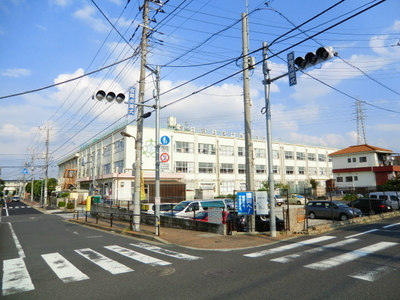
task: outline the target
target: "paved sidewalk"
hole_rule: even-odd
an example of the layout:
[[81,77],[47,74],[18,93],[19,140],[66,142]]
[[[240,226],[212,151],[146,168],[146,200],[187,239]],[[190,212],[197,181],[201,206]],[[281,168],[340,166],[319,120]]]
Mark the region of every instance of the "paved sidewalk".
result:
[[95,218],[88,217],[87,222],[85,222],[85,216],[80,216],[78,220],[74,219],[69,220],[69,221],[92,227],[138,238],[150,240],[161,243],[172,244],[199,249],[218,250],[225,250],[247,248],[251,248],[268,244],[292,237],[292,236],[277,232],[277,237],[272,237],[268,234],[255,234],[239,233],[236,235],[225,235],[181,229],[160,227],[160,235],[156,236],[154,226],[145,225],[141,224],[141,232],[130,231],[128,222],[113,221],[112,228],[109,220],[99,219],[97,225]]

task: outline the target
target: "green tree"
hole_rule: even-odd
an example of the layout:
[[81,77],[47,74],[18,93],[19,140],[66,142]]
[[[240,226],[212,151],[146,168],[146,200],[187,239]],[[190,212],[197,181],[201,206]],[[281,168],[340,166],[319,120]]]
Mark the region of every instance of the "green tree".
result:
[[5,182],[4,180],[0,178],[0,197],[2,197],[4,195],[3,192],[5,186]]
[[[281,183],[282,182],[275,182],[274,184],[274,188],[276,189],[280,189],[285,190],[289,189],[289,185]],[[262,184],[262,188],[259,189],[259,191],[269,191],[269,185],[268,181],[263,181]]]

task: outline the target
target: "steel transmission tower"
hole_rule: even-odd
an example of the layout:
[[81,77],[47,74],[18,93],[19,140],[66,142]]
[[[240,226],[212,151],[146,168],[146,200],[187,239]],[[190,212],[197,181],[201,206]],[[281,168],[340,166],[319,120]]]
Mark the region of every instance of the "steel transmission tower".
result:
[[358,145],[367,143],[366,138],[364,123],[364,110],[362,106],[362,101],[358,99],[356,102],[356,108],[357,128],[357,143]]

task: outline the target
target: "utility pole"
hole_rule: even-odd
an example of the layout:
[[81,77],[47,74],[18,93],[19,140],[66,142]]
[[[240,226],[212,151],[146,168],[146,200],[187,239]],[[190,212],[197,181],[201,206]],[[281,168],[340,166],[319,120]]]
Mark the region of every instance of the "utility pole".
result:
[[34,165],[35,155],[35,151],[33,147],[32,150],[32,164],[31,169],[32,173],[31,186],[31,202],[33,202],[33,194],[34,178]]
[[[45,164],[45,173],[44,192],[44,204],[48,203],[47,202],[48,188],[48,176],[49,158],[49,127],[47,127],[46,147]],[[42,207],[44,206],[42,202]]]
[[144,0],[144,5],[142,6],[143,12],[142,18],[143,20],[142,28],[141,45],[141,61],[140,68],[139,91],[138,95],[137,118],[137,132],[135,142],[135,165],[136,163],[135,172],[134,199],[133,208],[134,214],[133,223],[134,231],[140,231],[140,215],[141,193],[141,184],[142,162],[143,131],[143,107],[141,104],[145,103],[144,102],[145,85],[146,73],[146,68],[147,46],[149,17],[148,19],[149,7],[148,0]]
[[[254,192],[255,188],[254,183],[254,159],[253,152],[254,152],[252,139],[251,128],[251,106],[249,76],[249,58],[248,54],[249,50],[248,42],[249,44],[248,29],[248,13],[242,13],[242,43],[243,51],[243,85],[244,107],[245,138],[245,151],[246,173],[246,190],[249,191]],[[254,215],[250,215],[248,220],[249,228],[250,233],[255,231],[255,220]]]
[[270,92],[270,85],[271,83],[269,74],[270,68],[268,62],[268,46],[265,41],[263,44],[263,67],[264,81],[263,81],[265,92],[265,104],[266,122],[267,142],[267,146],[268,176],[268,181],[269,191],[268,196],[270,203],[270,231],[271,237],[276,237],[276,229],[275,206],[275,192],[273,166],[273,159],[272,140],[271,117]]
[[[160,67],[156,66],[155,74],[156,76],[156,81],[155,83],[156,89],[154,97],[155,98],[156,120],[156,129],[155,138],[156,142],[155,151],[155,213],[158,223],[160,216],[160,201],[161,203],[160,194],[160,107],[159,103],[160,89]],[[157,229],[156,235],[159,235],[158,228],[159,230],[159,226],[156,226],[156,231]]]

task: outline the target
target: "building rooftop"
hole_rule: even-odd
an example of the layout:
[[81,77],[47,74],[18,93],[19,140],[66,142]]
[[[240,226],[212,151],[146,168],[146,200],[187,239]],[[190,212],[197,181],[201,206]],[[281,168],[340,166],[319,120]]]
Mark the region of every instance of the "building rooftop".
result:
[[341,150],[328,154],[329,156],[333,156],[340,155],[356,153],[367,152],[374,152],[391,153],[394,151],[366,144],[361,144],[363,145],[357,145],[351,146]]

